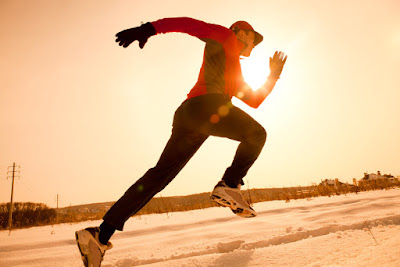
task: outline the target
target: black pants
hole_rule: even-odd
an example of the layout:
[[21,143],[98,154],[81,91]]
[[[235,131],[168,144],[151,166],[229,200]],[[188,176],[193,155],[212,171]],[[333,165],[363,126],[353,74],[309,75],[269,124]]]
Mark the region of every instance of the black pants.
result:
[[264,128],[244,111],[232,105],[230,99],[220,94],[208,94],[189,99],[182,103],[175,113],[172,134],[156,166],[150,169],[136,182],[124,194],[110,209],[103,218],[105,222],[121,231],[125,222],[131,216],[138,212],[151,198],[171,182],[210,135],[232,139],[240,142],[231,166],[226,171],[222,179],[229,185],[233,187],[243,183],[243,178],[259,155],[266,140],[266,132]]

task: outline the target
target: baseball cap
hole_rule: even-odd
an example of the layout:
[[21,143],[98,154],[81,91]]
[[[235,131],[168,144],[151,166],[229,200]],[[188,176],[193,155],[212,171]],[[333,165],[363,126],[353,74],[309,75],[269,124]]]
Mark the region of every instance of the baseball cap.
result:
[[253,28],[248,22],[244,21],[236,21],[230,28],[231,30],[236,29],[234,28],[245,30],[250,30],[254,32],[255,34],[255,38],[254,45],[258,45],[263,39],[263,36],[254,30]]

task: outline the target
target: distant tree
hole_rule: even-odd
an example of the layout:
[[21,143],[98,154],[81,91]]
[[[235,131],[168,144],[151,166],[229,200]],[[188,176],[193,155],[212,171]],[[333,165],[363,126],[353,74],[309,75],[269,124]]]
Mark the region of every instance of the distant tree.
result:
[[[57,215],[56,210],[48,207],[44,203],[21,202],[13,203],[12,222],[13,229],[14,228],[28,227],[40,225],[45,225],[50,223],[55,220]],[[8,226],[10,203],[0,204],[0,229],[6,229]]]

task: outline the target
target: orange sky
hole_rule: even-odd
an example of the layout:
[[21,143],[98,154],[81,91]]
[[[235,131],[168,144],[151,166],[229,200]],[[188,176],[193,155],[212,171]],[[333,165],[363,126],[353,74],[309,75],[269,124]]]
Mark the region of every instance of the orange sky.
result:
[[[155,164],[170,134],[173,113],[196,81],[202,58],[204,43],[196,38],[176,33],[152,37],[142,51],[135,44],[124,50],[113,41],[117,31],[166,17],[187,16],[229,27],[235,20],[246,20],[264,36],[264,41],[254,50],[251,58],[241,61],[249,84],[255,81],[252,73],[268,76],[268,58],[277,49],[289,54],[281,79],[273,92],[257,110],[252,109],[237,101],[233,102],[249,113],[267,129],[268,137],[264,150],[246,178],[251,187],[270,187],[308,185],[326,178],[338,178],[342,181],[351,181],[353,177],[362,178],[364,171],[400,174],[399,154],[400,112],[400,17],[399,1],[269,1],[257,0],[245,5],[243,1],[59,1],[43,0],[39,1],[1,0],[0,5],[0,152],[0,202],[9,202],[11,182],[6,179],[7,167],[14,162],[21,166],[21,179],[16,180],[14,201],[42,202],[54,207],[57,193],[60,197],[60,206],[117,200],[130,185]],[[173,182],[163,191],[161,195],[182,195],[210,191],[232,161],[238,143],[220,138],[210,138]]]

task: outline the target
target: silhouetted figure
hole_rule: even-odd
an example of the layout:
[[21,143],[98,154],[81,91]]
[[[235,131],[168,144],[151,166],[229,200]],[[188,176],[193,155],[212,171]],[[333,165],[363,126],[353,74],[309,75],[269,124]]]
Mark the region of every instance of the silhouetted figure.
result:
[[122,231],[125,221],[140,210],[150,199],[172,181],[209,136],[225,137],[240,142],[231,166],[227,168],[221,180],[215,187],[211,195],[212,200],[223,206],[228,207],[237,215],[243,217],[253,217],[257,214],[242,196],[240,190],[244,177],[259,155],[266,140],[266,130],[249,115],[233,105],[231,101],[232,97],[237,97],[252,108],[257,108],[271,92],[279,78],[287,58],[282,52],[276,52],[270,60],[270,73],[265,84],[255,91],[244,81],[239,60],[241,56],[249,57],[255,46],[264,39],[250,24],[244,21],[235,22],[229,29],[219,25],[211,24],[190,18],[165,18],[117,33],[116,42],[125,48],[135,41],[139,41],[139,47],[143,48],[150,37],[157,34],[176,32],[185,33],[198,38],[206,43],[203,62],[197,82],[187,95],[187,99],[179,106],[174,115],[172,134],[155,167],[150,169],[134,184],[127,191],[110,209],[103,218],[104,222],[98,227],[93,227],[82,230],[76,232],[77,241],[84,263],[99,266],[106,251],[112,247],[109,241],[116,229]]

